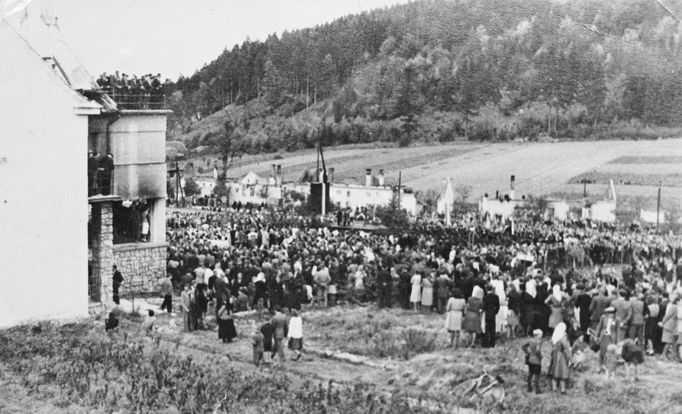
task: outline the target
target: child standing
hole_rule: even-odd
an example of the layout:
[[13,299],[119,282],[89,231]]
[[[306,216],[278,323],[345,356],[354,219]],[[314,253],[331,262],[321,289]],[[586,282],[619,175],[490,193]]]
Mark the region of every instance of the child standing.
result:
[[617,345],[612,343],[608,345],[606,349],[605,362],[605,378],[606,380],[615,378],[615,373],[618,359],[617,350],[618,349]]
[[264,358],[264,335],[257,329],[253,336],[252,340],[253,356],[253,360],[254,364],[259,367]]
[[532,386],[533,385],[537,394],[541,393],[539,384],[541,373],[542,351],[541,353],[542,343],[542,337],[543,333],[540,329],[533,330],[533,339],[523,345],[522,349],[526,355],[526,363],[528,366],[528,371],[527,384],[529,393],[533,391]]

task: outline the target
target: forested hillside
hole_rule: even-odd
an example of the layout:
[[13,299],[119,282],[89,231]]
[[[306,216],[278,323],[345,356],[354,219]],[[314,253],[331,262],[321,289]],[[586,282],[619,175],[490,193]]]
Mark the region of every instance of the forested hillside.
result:
[[346,17],[322,26],[270,36],[264,41],[247,41],[226,51],[192,76],[165,86],[174,114],[171,120],[171,139],[183,139],[191,148],[202,145],[252,152],[296,149],[311,146],[320,138],[328,145],[389,140],[404,145],[414,141],[449,141],[462,137],[479,140],[550,137],[571,138],[648,138],[667,135],[681,123],[682,101],[680,26],[674,17],[674,7],[668,12],[654,0],[568,1],[522,0],[421,1]]

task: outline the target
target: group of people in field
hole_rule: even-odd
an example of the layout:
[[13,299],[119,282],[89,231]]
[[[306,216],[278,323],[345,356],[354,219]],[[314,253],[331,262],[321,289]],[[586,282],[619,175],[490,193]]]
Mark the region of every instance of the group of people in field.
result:
[[381,307],[398,307],[441,315],[453,349],[463,346],[494,347],[501,338],[534,337],[525,347],[529,369],[528,385],[537,390],[544,338],[551,338],[552,349],[548,371],[556,388],[564,391],[571,374],[585,368],[588,347],[599,353],[600,369],[609,377],[620,363],[640,365],[645,355],[661,354],[679,362],[679,343],[682,339],[682,306],[677,303],[682,296],[676,275],[682,272],[680,240],[638,228],[624,230],[582,222],[566,223],[537,222],[517,223],[514,230],[492,227],[470,216],[449,226],[429,221],[418,222],[397,234],[389,232],[370,233],[347,228],[315,227],[310,220],[279,209],[257,207],[170,212],[167,225],[169,246],[168,273],[173,285],[182,289],[181,304],[187,330],[205,328],[209,302],[217,320],[219,339],[229,342],[237,336],[232,314],[251,309],[271,315],[253,336],[254,356],[282,353],[285,339],[298,354],[302,348],[301,310],[313,304],[321,306],[374,301]]

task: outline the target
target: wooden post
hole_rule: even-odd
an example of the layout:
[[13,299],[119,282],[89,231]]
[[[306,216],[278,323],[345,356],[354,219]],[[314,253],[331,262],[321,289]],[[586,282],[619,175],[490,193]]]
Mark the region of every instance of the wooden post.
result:
[[402,209],[401,208],[401,171],[399,171],[399,175],[398,190],[398,210]]
[[656,231],[658,234],[659,230],[659,224],[661,197],[661,190],[662,182],[659,182],[658,192],[657,201],[657,208],[656,227]]

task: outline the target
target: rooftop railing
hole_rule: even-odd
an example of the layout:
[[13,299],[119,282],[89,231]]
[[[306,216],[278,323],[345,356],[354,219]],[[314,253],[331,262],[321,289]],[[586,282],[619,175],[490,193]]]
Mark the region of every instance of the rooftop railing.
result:
[[119,88],[102,88],[116,103],[119,109],[138,110],[162,110],[167,108],[166,96],[160,90],[155,90],[139,92],[135,91],[135,93],[129,89]]
[[100,168],[95,171],[89,171],[88,174],[88,196],[103,195],[112,195],[113,185],[113,170],[105,170]]

